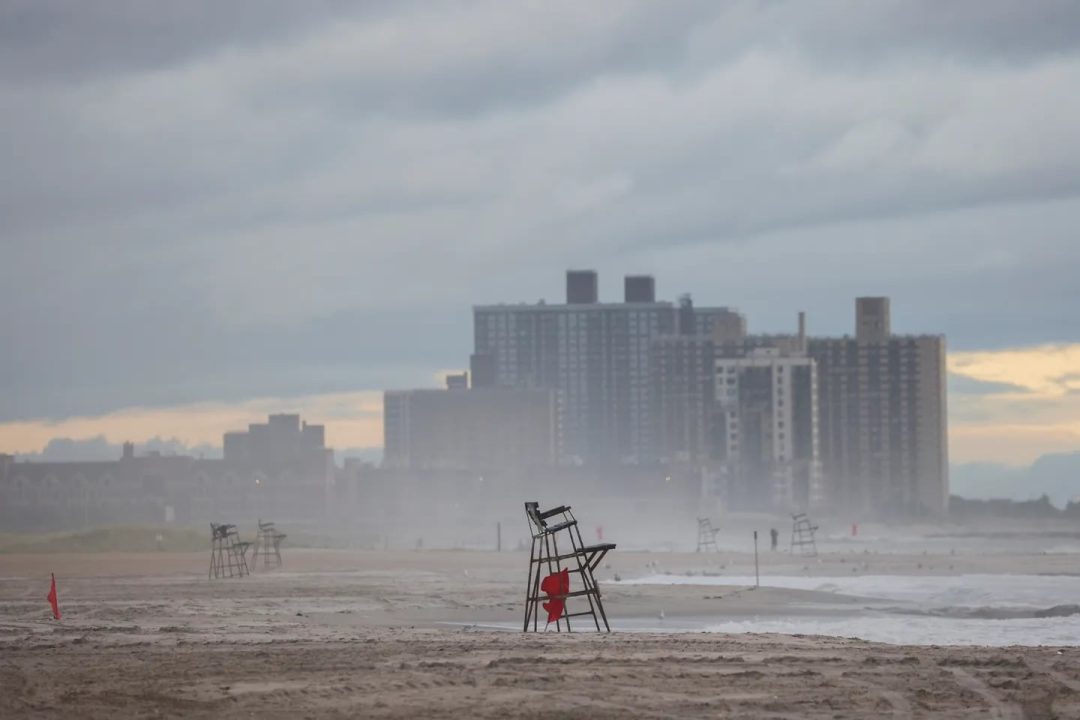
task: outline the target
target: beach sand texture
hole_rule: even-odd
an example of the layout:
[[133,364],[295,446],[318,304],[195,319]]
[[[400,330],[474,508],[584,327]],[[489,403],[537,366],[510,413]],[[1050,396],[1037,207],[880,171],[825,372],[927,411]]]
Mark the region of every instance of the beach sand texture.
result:
[[[886,645],[841,638],[749,634],[626,632],[525,634],[510,629],[520,622],[525,568],[524,554],[456,551],[390,552],[291,550],[284,570],[236,580],[207,581],[205,553],[2,555],[0,563],[0,718],[283,717],[499,717],[982,718],[1080,718],[1080,647],[953,647]],[[607,609],[615,623],[648,627],[662,610],[667,619],[765,617],[801,613],[837,615],[863,608],[863,599],[805,590],[714,585],[633,585],[611,581],[650,573],[743,575],[753,561],[745,554],[618,553],[601,573]],[[858,558],[870,572],[900,574],[936,572],[1075,573],[1075,558],[1055,555],[929,556],[920,554]],[[854,556],[831,552],[813,564],[783,554],[765,558],[764,572],[829,576],[852,571]],[[57,574],[64,620],[52,622],[44,596],[50,571]]]

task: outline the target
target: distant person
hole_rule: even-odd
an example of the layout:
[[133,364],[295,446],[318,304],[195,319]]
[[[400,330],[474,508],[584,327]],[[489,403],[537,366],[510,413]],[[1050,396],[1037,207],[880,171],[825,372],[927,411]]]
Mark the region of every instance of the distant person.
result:
[[779,535],[777,529],[773,528],[770,529],[771,545],[771,549],[773,552],[777,551],[778,545],[778,537]]

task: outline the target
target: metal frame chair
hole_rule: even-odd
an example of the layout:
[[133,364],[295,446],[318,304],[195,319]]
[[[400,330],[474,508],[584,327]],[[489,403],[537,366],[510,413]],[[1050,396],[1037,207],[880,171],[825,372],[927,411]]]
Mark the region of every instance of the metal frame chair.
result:
[[719,532],[719,528],[713,528],[710,518],[698,518],[698,535],[696,552],[702,552],[711,549],[718,552],[719,550],[715,537]]
[[801,555],[813,557],[817,555],[815,534],[818,529],[817,525],[812,525],[808,517],[805,513],[792,514],[791,554],[796,554],[796,548]]
[[[528,632],[531,621],[533,632],[539,629],[539,616],[542,611],[541,602],[548,600],[563,600],[585,597],[589,609],[571,613],[568,606],[564,607],[562,615],[555,621],[557,631],[572,631],[570,619],[574,617],[591,616],[598,632],[602,619],[606,632],[610,631],[594,572],[608,552],[617,546],[613,543],[586,545],[583,541],[578,523],[569,506],[561,506],[540,512],[538,502],[525,502],[525,512],[532,531],[532,539],[523,630]],[[541,581],[544,574],[552,575],[564,570],[578,575],[582,589],[570,591],[564,594],[550,595],[541,592]],[[563,540],[563,550],[559,548],[560,535]]]
[[258,524],[258,530],[254,544],[253,557],[251,568],[253,571],[259,569],[259,560],[262,559],[262,570],[268,570],[274,568],[279,568],[283,565],[280,549],[281,542],[286,538],[286,534],[278,532],[273,522],[264,522],[259,519]]
[[246,552],[251,543],[240,541],[236,525],[210,523],[212,532],[211,547],[211,560],[208,578],[235,577],[241,577],[250,574],[246,559]]

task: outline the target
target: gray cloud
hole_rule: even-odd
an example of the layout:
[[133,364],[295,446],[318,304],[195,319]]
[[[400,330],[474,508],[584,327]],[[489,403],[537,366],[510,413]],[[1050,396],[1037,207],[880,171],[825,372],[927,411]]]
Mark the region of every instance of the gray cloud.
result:
[[12,350],[0,356],[0,419],[101,412],[119,406],[354,389],[427,382],[434,369],[464,364],[468,355],[473,302],[557,299],[564,267],[594,265],[603,271],[609,298],[622,271],[654,271],[666,296],[692,290],[698,301],[739,305],[761,331],[786,328],[797,309],[808,309],[816,332],[849,332],[854,294],[891,293],[899,330],[947,332],[953,346],[971,348],[1070,339],[1080,256],[1074,233],[1080,210],[1080,8],[1067,2],[721,3],[292,3],[156,5],[109,0],[101,3],[0,2],[0,248],[0,329]]
[[204,56],[276,45],[339,19],[374,19],[391,9],[407,7],[406,0],[385,1],[315,0],[301,4],[284,0],[241,0],[224,4],[210,0],[190,0],[180,3],[156,3],[137,0],[98,0],[89,4],[75,0],[5,0],[0,3],[0,76],[12,82],[78,82],[100,75],[132,73],[158,69],[197,60]]

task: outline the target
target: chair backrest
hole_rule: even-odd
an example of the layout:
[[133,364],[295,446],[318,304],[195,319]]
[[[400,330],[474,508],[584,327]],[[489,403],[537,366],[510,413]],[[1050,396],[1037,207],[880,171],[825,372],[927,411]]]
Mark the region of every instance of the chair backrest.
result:
[[543,532],[547,526],[546,522],[541,518],[537,501],[525,502],[525,511],[528,519],[534,528],[534,531],[538,533]]

